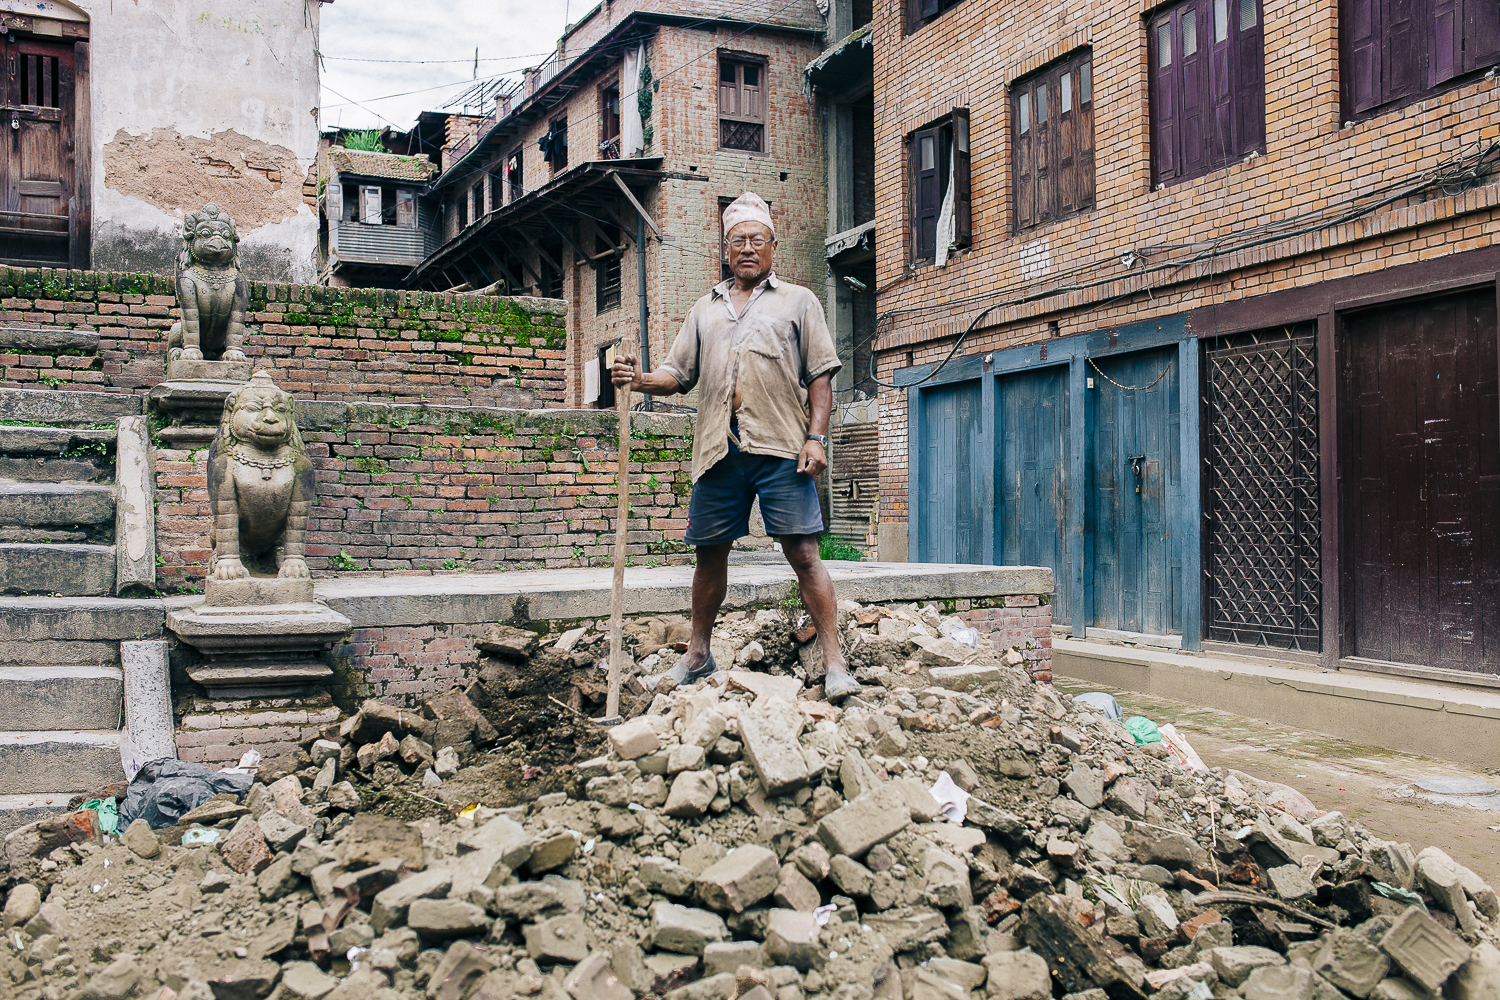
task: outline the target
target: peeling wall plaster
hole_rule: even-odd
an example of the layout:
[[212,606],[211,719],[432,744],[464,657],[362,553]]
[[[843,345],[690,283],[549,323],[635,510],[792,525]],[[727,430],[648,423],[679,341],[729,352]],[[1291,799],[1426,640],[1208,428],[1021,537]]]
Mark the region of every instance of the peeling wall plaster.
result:
[[212,201],[235,217],[241,237],[242,262],[251,278],[312,283],[315,278],[317,214],[302,201],[302,182],[314,163],[318,141],[317,0],[77,0],[90,17],[94,180],[93,267],[100,269],[145,270],[171,274],[181,247],[181,216]]

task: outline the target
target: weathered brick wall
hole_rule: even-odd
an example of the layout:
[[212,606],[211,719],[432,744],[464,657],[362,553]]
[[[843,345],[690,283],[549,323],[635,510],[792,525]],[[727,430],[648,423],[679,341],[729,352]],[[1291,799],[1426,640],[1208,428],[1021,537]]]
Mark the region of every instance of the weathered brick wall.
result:
[[238,761],[247,750],[255,749],[267,760],[296,753],[305,741],[317,738],[326,727],[339,721],[343,715],[328,694],[315,697],[218,701],[208,698],[193,698],[181,717],[175,735],[179,759],[215,766]]
[[987,640],[998,648],[1016,648],[1035,677],[1051,670],[1052,646],[1050,595],[1016,595],[992,600],[960,600],[956,602],[956,613],[979,631],[982,640]]
[[[535,407],[563,405],[566,313],[561,301],[251,282],[245,353],[288,391],[307,399],[429,401]],[[0,353],[0,385],[143,392],[163,380],[168,330],[180,317],[173,279],[157,275],[0,267],[0,325],[80,328],[101,334],[98,354],[25,355]]]
[[[879,313],[886,316],[877,339],[882,381],[898,368],[941,360],[981,308],[1001,304],[961,348],[965,355],[1098,330],[1492,245],[1500,192],[1493,180],[1459,193],[1432,192],[1393,203],[1361,219],[1184,266],[1153,271],[1152,266],[1185,254],[1166,248],[1223,241],[1269,221],[1288,221],[1334,203],[1440,167],[1495,133],[1497,80],[1483,79],[1346,127],[1340,112],[1339,3],[1335,0],[1264,0],[1267,152],[1186,182],[1152,189],[1146,29],[1141,4],[1124,0],[1027,1],[999,6],[966,0],[912,34],[904,32],[901,0],[876,0],[874,31],[878,254]],[[1010,85],[1027,73],[1084,46],[1092,48],[1097,208],[1017,234],[1012,201]],[[959,106],[970,109],[974,246],[942,268],[924,265],[910,271],[905,136]],[[881,520],[906,521],[906,390],[881,392]]]
[[[388,575],[605,565],[612,559],[617,503],[617,418],[613,412],[548,410],[541,411],[299,401],[299,426],[318,472],[318,497],[309,520],[307,562],[315,577],[364,573]],[[683,560],[689,550],[681,542],[690,487],[690,422],[682,415],[636,414],[632,440],[631,509],[627,553],[636,563]],[[165,590],[200,587],[210,554],[205,447],[184,450],[161,445],[156,459],[158,583]]]

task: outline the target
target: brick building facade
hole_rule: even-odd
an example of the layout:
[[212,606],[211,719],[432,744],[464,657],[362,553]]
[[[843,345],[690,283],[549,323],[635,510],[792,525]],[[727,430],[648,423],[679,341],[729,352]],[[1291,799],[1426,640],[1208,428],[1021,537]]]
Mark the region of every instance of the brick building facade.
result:
[[1500,672],[1500,405],[1497,399],[1494,103],[1500,14],[1488,7],[1456,22],[1441,4],[1417,3],[1411,47],[1381,44],[1403,26],[1375,0],[1211,0],[1153,6],[1120,2],[995,4],[877,0],[873,16],[877,255],[881,558],[1052,565],[1058,576],[1054,621],[1165,644],[1272,647],[1285,657],[1409,671]]
[[[492,285],[563,299],[568,303],[568,406],[613,405],[612,390],[601,376],[603,350],[640,334],[644,314],[650,361],[661,362],[693,302],[721,278],[719,217],[723,205],[749,188],[769,201],[780,242],[776,271],[823,294],[824,183],[821,127],[803,89],[802,69],[819,52],[824,20],[812,2],[727,8],[723,4],[630,2],[599,5],[560,41],[557,56],[528,73],[522,90],[497,96],[495,113],[480,123],[472,139],[444,151],[443,171],[430,192],[442,198],[444,244],[413,272],[408,284],[425,288]],[[645,261],[643,281],[637,265],[643,234]]]

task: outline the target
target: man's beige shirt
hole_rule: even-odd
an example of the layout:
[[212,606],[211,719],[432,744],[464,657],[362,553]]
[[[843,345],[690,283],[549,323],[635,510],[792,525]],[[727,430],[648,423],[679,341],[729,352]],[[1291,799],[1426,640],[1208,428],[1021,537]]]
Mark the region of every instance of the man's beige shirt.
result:
[[[682,393],[699,388],[692,471],[694,483],[727,454],[731,417],[738,415],[738,447],[748,453],[796,459],[803,447],[810,422],[809,385],[821,375],[837,372],[841,367],[819,299],[809,289],[778,279],[773,272],[754,290],[743,311],[737,315],[729,296],[732,279],[722,282],[693,304],[662,367],[680,383]],[[739,412],[731,413],[736,385],[742,398]]]

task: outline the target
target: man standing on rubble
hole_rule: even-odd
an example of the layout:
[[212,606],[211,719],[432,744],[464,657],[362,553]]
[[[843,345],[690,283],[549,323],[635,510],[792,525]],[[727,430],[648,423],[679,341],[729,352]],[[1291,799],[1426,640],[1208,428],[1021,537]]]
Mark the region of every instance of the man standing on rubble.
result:
[[637,372],[635,356],[617,357],[611,375],[614,384],[657,396],[699,390],[692,465],[693,486],[685,541],[698,549],[692,595],[692,637],[687,651],[668,674],[683,684],[711,675],[717,668],[710,650],[711,631],[726,593],[728,558],[734,540],[749,533],[750,508],[758,495],[766,533],[776,537],[798,579],[800,592],[821,640],[827,698],[838,699],[860,690],[842,656],[836,630],[836,597],[817,545],[824,526],[814,478],[827,467],[827,430],[832,404],[832,376],[841,368],[819,299],[809,290],[778,278],[772,269],[777,240],[766,201],[747,191],[724,210],[725,252],[734,276],[714,287],[691,308],[664,363],[650,374]]

